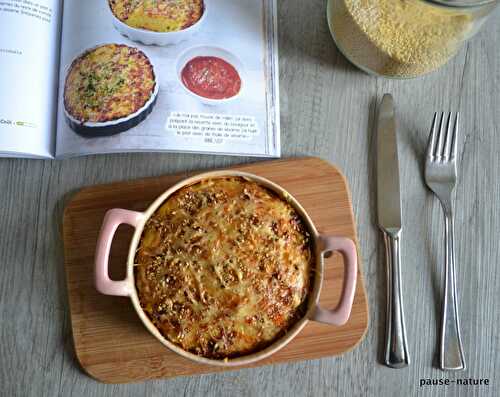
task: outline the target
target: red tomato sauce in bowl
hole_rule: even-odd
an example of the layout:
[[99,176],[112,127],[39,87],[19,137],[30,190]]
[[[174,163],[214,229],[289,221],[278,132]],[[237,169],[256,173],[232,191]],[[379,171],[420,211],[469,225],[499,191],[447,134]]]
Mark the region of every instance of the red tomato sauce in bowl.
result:
[[241,78],[236,68],[226,61],[220,58],[212,56],[200,56],[192,59],[185,65],[181,73],[182,82],[190,91],[200,96],[210,99],[227,99],[235,96],[241,91]]

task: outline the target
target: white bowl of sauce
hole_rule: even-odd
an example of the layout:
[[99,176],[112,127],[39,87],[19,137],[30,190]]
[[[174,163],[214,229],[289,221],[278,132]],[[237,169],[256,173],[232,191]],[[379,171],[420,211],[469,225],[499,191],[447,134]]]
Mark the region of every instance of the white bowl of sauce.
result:
[[179,81],[184,90],[191,96],[208,105],[218,105],[234,101],[241,97],[245,83],[245,72],[244,65],[238,57],[229,51],[222,48],[211,46],[197,46],[189,49],[180,55],[177,62],[176,70]]

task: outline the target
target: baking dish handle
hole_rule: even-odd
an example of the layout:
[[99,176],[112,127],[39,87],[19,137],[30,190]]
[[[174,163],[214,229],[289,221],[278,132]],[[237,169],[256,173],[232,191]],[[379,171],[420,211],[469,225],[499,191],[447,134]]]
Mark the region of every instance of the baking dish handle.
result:
[[356,247],[353,241],[344,237],[320,236],[320,241],[322,245],[323,254],[337,251],[341,253],[343,257],[345,270],[344,277],[343,288],[339,304],[335,309],[331,310],[323,309],[317,305],[312,320],[325,323],[339,326],[343,325],[348,321],[352,308],[357,278],[357,254]]
[[119,209],[112,209],[107,212],[104,218],[98,239],[95,257],[95,285],[97,290],[102,294],[116,296],[129,296],[131,293],[131,282],[127,279],[119,281],[114,281],[109,278],[108,268],[109,256],[112,242],[116,231],[119,225],[124,224],[128,224],[135,228],[138,226],[143,219],[143,213]]

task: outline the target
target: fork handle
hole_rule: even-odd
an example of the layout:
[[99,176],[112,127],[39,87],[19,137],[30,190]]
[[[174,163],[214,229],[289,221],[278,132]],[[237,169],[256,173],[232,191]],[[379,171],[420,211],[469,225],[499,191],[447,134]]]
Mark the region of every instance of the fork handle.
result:
[[456,286],[454,244],[454,226],[452,212],[445,213],[445,284],[443,302],[440,347],[440,368],[443,370],[461,370],[466,368],[460,332]]
[[383,230],[386,254],[387,276],[387,299],[386,322],[386,342],[384,360],[386,365],[392,368],[403,368],[409,366],[409,356],[407,347],[406,334],[403,309],[402,288],[400,265],[400,231],[390,233]]

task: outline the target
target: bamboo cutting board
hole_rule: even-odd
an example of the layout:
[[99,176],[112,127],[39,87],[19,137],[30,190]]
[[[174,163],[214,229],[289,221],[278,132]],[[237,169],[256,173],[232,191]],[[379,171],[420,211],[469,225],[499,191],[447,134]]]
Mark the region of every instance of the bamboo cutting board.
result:
[[[188,174],[178,174],[159,177],[84,188],[73,197],[66,207],[64,217],[64,237],[65,265],[73,336],[76,355],[83,369],[95,379],[108,383],[120,383],[135,382],[150,379],[207,373],[228,370],[224,368],[201,365],[190,361],[170,351],[152,336],[143,325],[134,310],[128,298],[104,296],[96,291],[93,284],[94,253],[98,234],[105,212],[112,208],[122,208],[140,211],[145,210],[151,202],[171,185],[184,178]],[[354,219],[349,191],[344,177],[334,166],[317,158],[304,158],[257,163],[232,168],[263,176],[279,184],[291,193],[306,209],[320,232],[350,237],[357,242]],[[300,334],[286,347],[271,357],[251,366],[279,363],[338,355],[354,348],[363,338],[368,326],[368,306],[360,264],[352,314],[346,326],[338,327],[309,322]],[[343,268],[341,255],[335,254],[326,261],[326,273],[320,300],[323,306],[333,308],[339,299],[343,281]],[[124,278],[128,247],[133,231],[129,226],[119,227],[112,246],[110,264],[110,276],[116,280]]]

